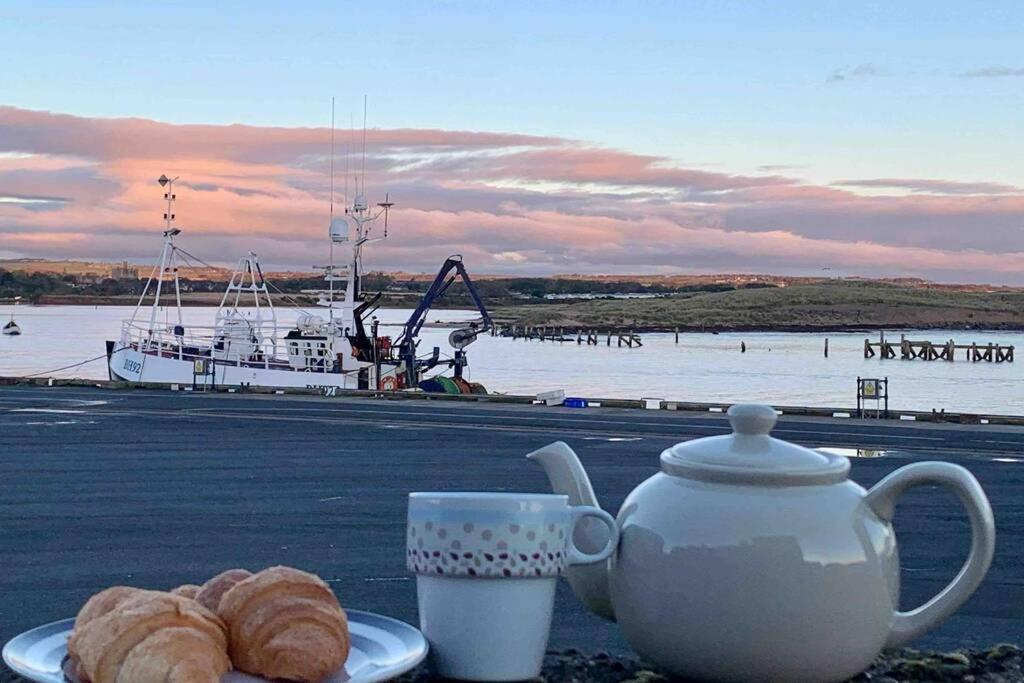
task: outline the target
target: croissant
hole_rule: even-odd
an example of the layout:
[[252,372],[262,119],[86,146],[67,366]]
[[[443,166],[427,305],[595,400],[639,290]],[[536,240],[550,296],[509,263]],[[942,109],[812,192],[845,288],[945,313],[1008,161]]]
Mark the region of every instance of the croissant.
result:
[[195,600],[202,587],[192,584],[186,584],[176,587],[170,591],[171,594]]
[[114,586],[92,596],[83,606],[76,617],[72,633],[67,644],[68,655],[74,664],[75,672],[79,680],[87,680],[87,675],[82,665],[78,647],[78,642],[85,626],[93,620],[110,612],[131,597],[141,591],[137,588],[122,586]]
[[215,576],[204,583],[195,597],[197,601],[212,612],[217,613],[222,596],[237,583],[251,576],[252,573],[244,569],[229,569]]
[[[78,671],[83,680],[93,683],[218,683],[222,675],[232,668],[227,653],[226,628],[219,618],[193,600],[168,593],[132,589],[131,594],[110,596],[99,595],[84,606],[79,616],[84,624],[75,627],[68,645],[79,659]],[[102,614],[94,615],[102,608],[116,602],[115,606]]]
[[271,567],[240,581],[223,594],[217,612],[228,626],[230,655],[235,667],[239,670],[273,679],[318,683],[341,668],[349,655],[350,637],[346,615],[330,587],[317,576],[289,567]]

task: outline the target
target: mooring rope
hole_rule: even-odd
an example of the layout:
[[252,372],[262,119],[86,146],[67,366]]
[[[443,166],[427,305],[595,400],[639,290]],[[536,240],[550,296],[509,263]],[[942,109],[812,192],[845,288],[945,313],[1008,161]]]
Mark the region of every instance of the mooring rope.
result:
[[42,375],[46,375],[81,366],[107,357],[107,353],[104,353],[99,356],[76,363],[51,370],[18,376],[19,379],[25,379],[35,377]]

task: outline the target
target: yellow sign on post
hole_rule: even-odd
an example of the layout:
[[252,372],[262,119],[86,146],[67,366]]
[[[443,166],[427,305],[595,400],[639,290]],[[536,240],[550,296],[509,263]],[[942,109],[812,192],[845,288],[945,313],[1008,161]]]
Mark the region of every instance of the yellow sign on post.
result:
[[874,402],[875,417],[881,417],[884,407],[884,414],[888,417],[888,378],[883,379],[875,378],[865,378],[857,377],[857,414],[861,417],[865,416],[866,408],[865,402],[870,401]]

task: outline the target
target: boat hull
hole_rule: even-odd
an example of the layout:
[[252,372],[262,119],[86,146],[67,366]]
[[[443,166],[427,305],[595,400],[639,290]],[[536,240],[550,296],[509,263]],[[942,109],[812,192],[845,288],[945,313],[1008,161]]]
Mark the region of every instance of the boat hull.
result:
[[108,369],[111,380],[117,381],[210,386],[245,386],[275,388],[324,388],[329,387],[353,389],[367,388],[367,372],[332,373],[328,372],[309,372],[221,363],[209,363],[210,373],[196,374],[196,365],[193,360],[143,353],[132,347],[115,347],[114,342],[107,341]]

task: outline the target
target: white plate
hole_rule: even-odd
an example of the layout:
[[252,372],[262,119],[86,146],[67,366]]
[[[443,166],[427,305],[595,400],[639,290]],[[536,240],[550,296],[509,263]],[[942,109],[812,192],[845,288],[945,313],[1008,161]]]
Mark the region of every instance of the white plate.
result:
[[[329,677],[324,683],[371,683],[388,680],[410,670],[424,660],[428,650],[427,642],[419,630],[401,621],[372,613],[355,610],[346,610],[351,636],[351,652],[343,670]],[[22,676],[38,683],[67,683],[61,666],[66,656],[66,644],[75,619],[67,619],[32,629],[10,640],[2,650],[3,661],[14,671]],[[266,679],[232,671],[223,677],[222,683],[244,683],[265,682]]]

